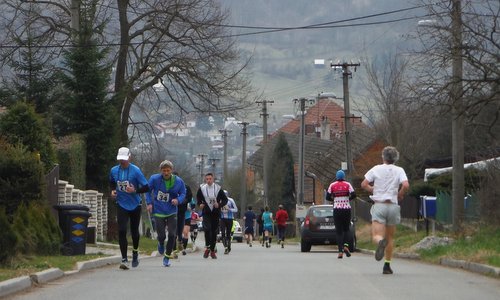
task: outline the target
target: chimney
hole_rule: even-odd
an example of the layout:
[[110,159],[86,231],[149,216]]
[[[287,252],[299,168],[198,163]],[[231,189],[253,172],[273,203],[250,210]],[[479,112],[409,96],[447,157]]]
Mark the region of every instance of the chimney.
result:
[[330,124],[327,117],[326,116],[322,116],[321,125],[321,139],[328,140],[330,140]]

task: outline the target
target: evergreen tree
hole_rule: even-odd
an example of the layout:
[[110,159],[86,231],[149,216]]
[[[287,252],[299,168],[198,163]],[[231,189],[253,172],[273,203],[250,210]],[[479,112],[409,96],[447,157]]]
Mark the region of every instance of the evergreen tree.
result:
[[95,35],[97,29],[93,27],[95,14],[96,0],[90,5],[81,9],[81,18],[80,31],[75,36],[74,47],[65,53],[65,63],[70,72],[61,75],[66,88],[72,92],[66,99],[60,99],[57,107],[58,113],[54,121],[54,125],[57,135],[62,136],[77,133],[82,134],[86,141],[86,188],[101,190],[106,187],[106,178],[109,167],[114,161],[113,157],[116,150],[115,130],[117,125],[117,115],[110,102],[106,97],[110,74],[110,66],[102,63],[106,59],[107,50],[98,47]]
[[42,30],[34,17],[35,13],[36,5],[28,4],[30,8],[16,17],[25,21],[25,28],[21,31],[15,33],[12,42],[18,47],[18,51],[11,53],[3,53],[2,62],[9,67],[13,75],[12,77],[4,77],[2,92],[0,92],[0,104],[7,106],[11,106],[21,99],[33,105],[37,113],[48,119],[53,100],[52,91],[57,83],[55,80],[52,61],[55,54],[54,51],[49,50],[43,46],[52,41],[52,38],[43,34]]
[[268,201],[270,208],[274,210],[277,209],[278,204],[282,203],[288,211],[292,211],[295,207],[294,190],[295,192],[294,167],[293,156],[286,140],[283,134],[281,134],[276,137],[278,139],[272,155],[269,180],[269,197]]

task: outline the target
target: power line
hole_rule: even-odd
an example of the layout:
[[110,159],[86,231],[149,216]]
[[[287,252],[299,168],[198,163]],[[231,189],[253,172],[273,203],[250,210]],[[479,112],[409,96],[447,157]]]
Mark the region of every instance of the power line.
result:
[[[254,32],[241,33],[225,35],[217,37],[215,38],[224,38],[245,36],[271,33],[284,31],[303,30],[328,29],[335,28],[357,27],[387,24],[409,20],[414,19],[419,19],[430,16],[429,14],[418,16],[408,17],[390,20],[372,22],[351,24],[331,25],[334,24],[343,23],[351,21],[371,18],[415,9],[423,7],[423,5],[418,6],[374,14],[346,19],[302,26],[288,27],[273,27],[251,26],[216,24],[212,24],[212,26],[216,26],[229,28],[252,29],[267,29]],[[30,47],[43,48],[64,48],[83,47],[76,45],[39,45]],[[106,43],[95,45],[99,47],[105,47],[122,46],[122,43]],[[0,48],[7,48],[14,49],[27,47],[22,45],[0,45]],[[143,44],[142,42],[132,42],[127,45],[138,45]],[[109,6],[101,5],[110,8],[115,8]]]

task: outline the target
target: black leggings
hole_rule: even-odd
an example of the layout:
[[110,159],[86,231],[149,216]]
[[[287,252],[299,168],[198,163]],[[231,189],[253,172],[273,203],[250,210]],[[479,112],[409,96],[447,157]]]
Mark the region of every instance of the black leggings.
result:
[[127,249],[128,245],[127,236],[127,226],[130,218],[130,228],[133,246],[133,249],[137,251],[139,246],[139,227],[141,215],[141,206],[137,206],[134,210],[130,211],[126,210],[118,205],[117,216],[118,227],[119,233],[119,242],[122,259],[127,259]]
[[213,251],[215,250],[217,232],[219,228],[219,215],[216,214],[212,215],[208,215],[208,214],[203,216],[203,224],[205,239],[205,243],[206,247]]
[[222,242],[226,248],[231,249],[231,232],[233,224],[233,219],[221,219],[220,222]]
[[334,209],[334,222],[336,231],[336,235],[339,252],[343,251],[344,244],[347,244],[347,237],[349,230],[350,226],[351,214],[351,209]]

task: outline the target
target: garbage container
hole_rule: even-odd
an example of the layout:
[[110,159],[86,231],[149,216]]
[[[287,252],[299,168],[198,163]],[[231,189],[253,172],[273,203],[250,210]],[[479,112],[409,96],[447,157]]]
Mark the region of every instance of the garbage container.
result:
[[55,205],[54,208],[58,211],[59,221],[59,225],[63,234],[63,244],[62,251],[63,255],[85,255],[86,247],[88,220],[91,215],[88,211],[89,207],[82,205]]
[[421,196],[421,200],[420,213],[422,217],[426,218],[430,218],[434,219],[436,216],[436,201],[437,197],[433,196]]

